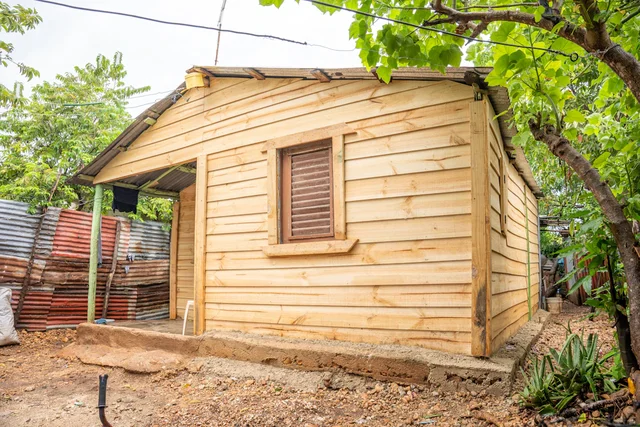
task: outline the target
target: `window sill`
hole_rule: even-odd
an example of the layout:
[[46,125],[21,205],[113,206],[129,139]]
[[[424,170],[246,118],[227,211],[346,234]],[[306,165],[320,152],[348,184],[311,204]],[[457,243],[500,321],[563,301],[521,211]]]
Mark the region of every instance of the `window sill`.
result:
[[296,243],[269,245],[262,248],[263,252],[270,257],[294,256],[303,255],[332,254],[347,253],[354,247],[358,240],[359,239],[353,239],[349,240],[334,240]]

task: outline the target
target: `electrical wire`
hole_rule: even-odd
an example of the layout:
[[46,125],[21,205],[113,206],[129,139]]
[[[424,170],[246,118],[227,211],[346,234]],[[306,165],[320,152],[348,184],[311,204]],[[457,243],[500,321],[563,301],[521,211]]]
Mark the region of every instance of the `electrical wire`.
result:
[[225,32],[234,34],[275,40],[302,45],[308,45],[308,43],[273,35],[252,33],[238,30],[224,29],[201,25],[177,22],[169,21],[153,18],[128,13],[89,8],[61,3],[48,0],[35,0],[36,2],[48,4],[82,11],[122,16],[142,20],[163,24],[214,31],[221,32]]
[[162,91],[153,93],[148,93],[132,96],[128,97],[128,99],[132,99],[143,98],[156,95],[166,94],[173,91],[175,89],[170,89]]
[[161,24],[172,25],[205,30],[230,33],[252,37],[262,38],[285,42],[304,46],[315,47],[337,52],[354,52],[356,48],[346,49],[335,48],[319,44],[285,38],[278,36],[263,34],[258,34],[236,30],[224,29],[200,25],[162,20],[154,18],[121,12],[112,11],[88,8],[56,2],[48,0],[34,0],[34,1],[51,5],[63,7],[83,11],[121,16],[148,21]]
[[[128,13],[104,10],[88,8],[56,2],[48,0],[34,0],[34,1],[51,5],[63,7],[83,11],[121,16],[153,22],[163,24],[181,26],[189,28],[201,29],[220,32],[227,32],[235,34],[268,39],[296,44],[304,46],[320,48],[336,52],[353,52],[357,50],[356,48],[341,49],[315,43],[311,43],[304,41],[294,40],[272,35],[258,34],[234,30],[222,29],[194,24],[175,22],[162,20]],[[408,57],[402,57],[398,59],[412,59]],[[367,49],[359,49],[365,51],[372,51]]]
[[[365,12],[350,8],[336,5],[317,0],[303,0],[303,1],[317,5],[333,8],[337,10],[347,11],[359,15],[394,23],[418,29],[455,37],[463,39],[471,42],[475,42],[499,45],[510,47],[522,48],[522,46],[504,42],[475,38],[436,28],[425,26],[387,17],[376,15],[372,13]],[[567,55],[567,53],[552,49],[536,47],[526,47],[530,49],[552,53],[567,57],[576,62],[579,56],[576,52]]]
[[161,99],[156,99],[156,100],[146,103],[133,106],[126,106],[123,108],[128,109],[132,109],[141,107],[154,104],[155,103],[159,101]]

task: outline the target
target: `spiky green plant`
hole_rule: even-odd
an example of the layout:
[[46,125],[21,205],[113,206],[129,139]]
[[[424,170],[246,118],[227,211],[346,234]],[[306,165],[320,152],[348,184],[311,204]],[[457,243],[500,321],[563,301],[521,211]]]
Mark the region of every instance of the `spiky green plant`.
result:
[[592,393],[595,400],[604,392],[609,393],[617,389],[617,382],[620,378],[620,371],[614,362],[614,367],[609,367],[609,360],[615,357],[618,361],[616,349],[600,357],[600,351],[597,334],[589,334],[585,343],[584,336],[575,334],[568,327],[565,342],[560,350],[552,349],[541,360],[537,358],[533,360],[529,374],[522,371],[525,379],[525,386],[520,395],[521,404],[527,407],[536,408],[542,413],[558,413],[568,406],[577,398],[585,400],[588,393]]

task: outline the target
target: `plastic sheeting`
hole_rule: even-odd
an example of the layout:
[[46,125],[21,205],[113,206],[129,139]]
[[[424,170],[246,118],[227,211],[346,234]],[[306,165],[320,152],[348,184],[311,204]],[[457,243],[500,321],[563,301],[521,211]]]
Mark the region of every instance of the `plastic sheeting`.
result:
[[8,288],[0,288],[0,346],[3,346],[20,343],[18,335],[14,327],[14,318],[11,303],[12,290]]

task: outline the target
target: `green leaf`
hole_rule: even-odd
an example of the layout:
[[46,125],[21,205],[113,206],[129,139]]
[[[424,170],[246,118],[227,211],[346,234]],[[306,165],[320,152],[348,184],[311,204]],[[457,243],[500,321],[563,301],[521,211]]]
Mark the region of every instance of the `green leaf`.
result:
[[569,110],[566,114],[564,118],[564,121],[568,123],[584,123],[586,119],[582,112],[574,109],[573,110]]
[[490,34],[490,40],[500,42],[505,42],[508,40],[509,36],[514,29],[516,25],[514,22],[503,22],[499,25],[498,29]]
[[604,152],[598,156],[592,163],[594,167],[599,169],[600,168],[604,165],[611,155],[611,153],[609,152]]
[[561,21],[554,25],[554,26],[551,31],[553,33],[557,35],[560,30],[561,29],[565,26],[565,22],[563,21]]
[[392,69],[386,66],[380,66],[376,68],[376,75],[386,83],[388,83],[391,81]]
[[556,77],[556,85],[559,87],[565,87],[569,85],[571,81],[571,80],[568,76],[562,75],[558,77]]
[[621,153],[626,153],[635,148],[638,146],[638,143],[634,141],[627,143],[621,150],[620,149]]
[[350,26],[349,31],[349,39],[357,39],[362,38],[366,35],[368,30],[368,26],[365,20],[361,19],[357,20],[354,20]]
[[546,10],[544,6],[539,6],[535,9],[534,14],[534,18],[536,23],[540,22],[540,21],[542,18],[542,16]]
[[278,8],[283,4],[284,0],[259,0],[259,4],[263,6],[274,6]]
[[369,67],[373,67],[377,65],[379,61],[380,57],[379,51],[375,50],[370,50],[370,51],[366,53],[366,63]]

